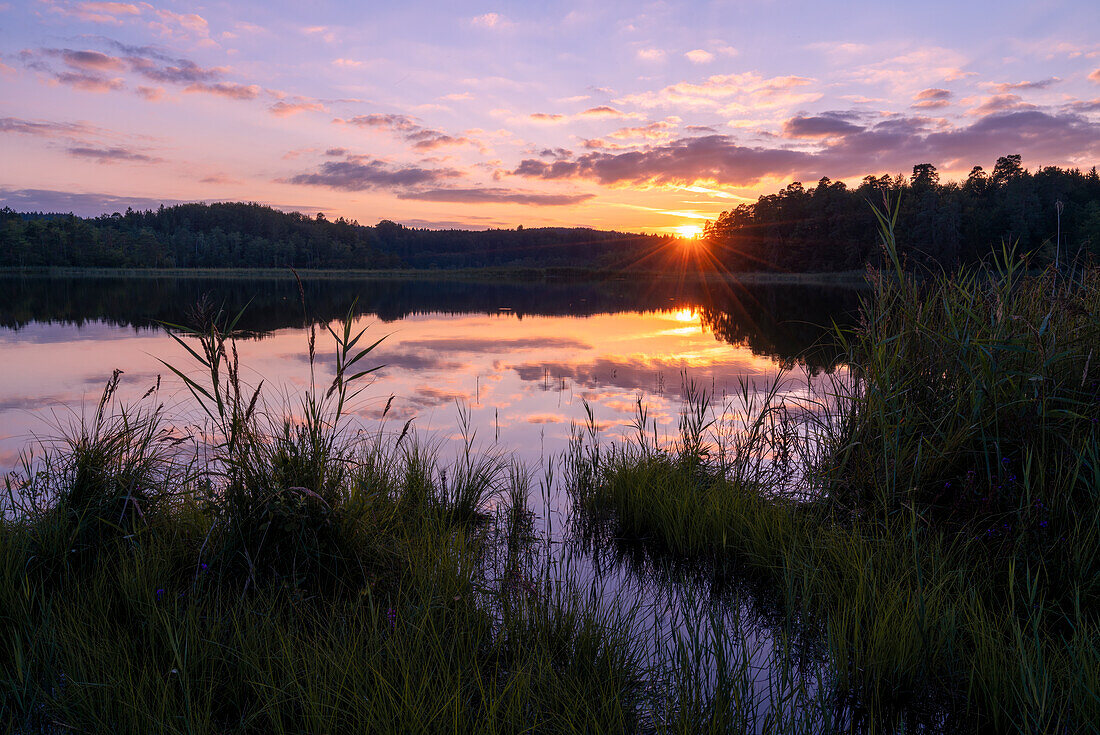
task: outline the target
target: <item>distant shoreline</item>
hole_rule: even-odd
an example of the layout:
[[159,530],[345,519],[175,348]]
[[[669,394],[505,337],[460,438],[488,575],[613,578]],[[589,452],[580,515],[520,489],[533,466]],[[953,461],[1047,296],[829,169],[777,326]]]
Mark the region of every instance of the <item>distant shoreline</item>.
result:
[[[678,272],[632,271],[628,272],[564,267],[503,267],[497,268],[441,269],[296,269],[300,278],[312,280],[425,280],[477,282],[491,282],[503,279],[543,282],[590,282],[622,280],[639,277],[663,281],[685,279],[685,274]],[[0,277],[131,278],[245,278],[264,280],[292,277],[289,268],[100,268],[37,267],[33,268],[0,268]],[[714,283],[738,283],[764,285],[814,285],[848,287],[862,287],[866,285],[866,273],[862,270],[807,273],[752,272],[723,274],[715,273],[694,273],[686,277]]]

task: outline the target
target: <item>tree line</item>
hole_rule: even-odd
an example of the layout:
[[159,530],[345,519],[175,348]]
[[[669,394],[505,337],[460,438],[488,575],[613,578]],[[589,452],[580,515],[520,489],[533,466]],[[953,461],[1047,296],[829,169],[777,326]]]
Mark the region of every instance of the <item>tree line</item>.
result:
[[501,266],[575,266],[602,267],[624,252],[670,239],[582,228],[522,228],[489,231],[412,229],[385,219],[374,226],[363,226],[354,221],[280,211],[256,203],[217,203],[213,204],[187,204],[85,218],[70,214],[20,213],[8,208],[0,209],[0,268],[64,267],[233,268],[282,267],[352,269],[417,268],[471,268]]
[[986,258],[1005,243],[1042,260],[1054,258],[1056,244],[1070,258],[1083,251],[1100,253],[1100,178],[1095,167],[1087,172],[1050,166],[1031,172],[1023,167],[1020,154],[1000,157],[990,173],[975,165],[964,182],[941,183],[936,167],[927,162],[914,166],[911,176],[866,176],[856,189],[824,177],[812,188],[795,181],[775,194],[762,196],[754,203],[740,205],[707,224],[704,235],[722,266],[731,271],[774,270],[789,271],[821,271],[858,269],[877,258],[876,222],[870,205],[884,207],[884,196],[894,203],[900,198],[897,228],[898,246],[909,262],[949,268]]

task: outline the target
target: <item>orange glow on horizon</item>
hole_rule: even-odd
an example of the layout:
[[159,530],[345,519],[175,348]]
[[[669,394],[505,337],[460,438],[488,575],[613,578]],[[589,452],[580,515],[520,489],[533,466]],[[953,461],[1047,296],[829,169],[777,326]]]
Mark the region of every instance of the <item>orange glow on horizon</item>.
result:
[[692,240],[697,239],[703,234],[703,227],[696,225],[682,225],[673,228],[680,238]]

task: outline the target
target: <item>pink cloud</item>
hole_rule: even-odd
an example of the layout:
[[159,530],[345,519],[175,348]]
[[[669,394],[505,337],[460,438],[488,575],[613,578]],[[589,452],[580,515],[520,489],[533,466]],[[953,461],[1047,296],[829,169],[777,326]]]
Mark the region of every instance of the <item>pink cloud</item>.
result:
[[276,102],[269,107],[269,111],[276,116],[284,117],[294,115],[306,111],[328,112],[322,103],[305,101],[297,102],[286,102],[281,100]]
[[703,64],[711,62],[715,58],[713,54],[703,49],[695,49],[685,53],[684,56],[693,63],[698,64]]
[[201,38],[207,38],[209,34],[209,25],[205,18],[195,13],[178,13],[164,9],[158,9],[154,12],[159,20],[152,21],[148,24],[151,29],[168,36],[192,34]]
[[621,118],[635,116],[605,105],[594,107],[585,110],[578,115],[579,117],[600,118]]
[[87,22],[110,24],[117,25],[121,23],[120,16],[136,16],[141,14],[141,8],[134,4],[119,2],[82,2],[69,9],[60,11],[73,15]]
[[840,137],[862,130],[859,126],[839,116],[824,115],[811,117],[802,116],[792,118],[783,123],[782,130],[787,137],[810,139],[822,139]]
[[1061,82],[1061,78],[1055,76],[1036,81],[1024,81],[1012,83],[1001,83],[986,85],[994,91],[1000,94],[1024,90],[1040,90],[1048,88]]
[[952,94],[949,90],[937,88],[930,88],[922,91],[915,95],[914,102],[910,107],[921,109],[931,109],[949,106]]
[[66,49],[60,52],[65,63],[71,67],[84,70],[105,71],[121,70],[124,66],[123,60],[100,52],[88,50],[77,51]]
[[241,100],[251,100],[259,96],[261,89],[258,85],[247,85],[235,83],[211,83],[196,82],[186,87],[184,91],[188,93],[207,93],[232,99]]
[[662,107],[674,107],[680,109],[711,110],[722,114],[766,108],[772,109],[805,104],[821,99],[822,93],[806,91],[816,80],[798,76],[786,76],[766,78],[754,71],[738,74],[714,75],[699,83],[683,81],[658,90],[623,96],[614,102],[647,108]]
[[982,99],[981,104],[969,111],[972,114],[981,116],[1016,110],[1026,110],[1037,109],[1035,105],[1024,102],[1020,96],[1015,94],[1000,94]]
[[148,101],[153,102],[161,100],[165,95],[165,90],[161,87],[139,86],[135,88],[135,92]]
[[472,26],[499,30],[507,28],[514,25],[500,14],[495,12],[490,12],[472,18],[470,22]]
[[83,72],[61,72],[54,75],[54,80],[59,83],[85,91],[100,93],[105,93],[123,88],[124,84],[121,78],[108,78],[99,74]]

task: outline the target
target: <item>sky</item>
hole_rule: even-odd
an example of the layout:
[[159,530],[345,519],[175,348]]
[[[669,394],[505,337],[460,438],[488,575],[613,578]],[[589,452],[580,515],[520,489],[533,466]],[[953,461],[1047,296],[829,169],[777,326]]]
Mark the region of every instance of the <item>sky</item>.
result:
[[1100,163],[1100,5],[1093,0],[1054,2],[732,2],[423,2],[111,2],[66,0],[0,0],[0,203],[19,210],[70,211],[85,216],[186,201],[248,201],[373,224],[385,218],[416,227],[586,226],[644,232],[678,232],[795,180],[812,183],[825,176],[855,184],[865,175],[909,173],[915,163],[933,162],[945,180],[963,178],[975,164],[990,169],[998,156],[1019,152],[1028,168],[1049,165],[1089,168]]

